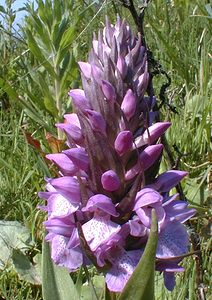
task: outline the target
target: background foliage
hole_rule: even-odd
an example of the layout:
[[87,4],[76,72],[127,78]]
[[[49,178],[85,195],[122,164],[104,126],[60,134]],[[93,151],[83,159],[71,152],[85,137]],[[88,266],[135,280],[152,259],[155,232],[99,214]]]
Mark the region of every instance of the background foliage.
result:
[[[43,188],[43,175],[50,175],[44,157],[45,153],[57,151],[62,145],[58,138],[63,139],[61,133],[56,131],[54,123],[59,121],[64,113],[71,111],[71,103],[66,94],[69,89],[81,85],[76,61],[85,60],[90,46],[93,33],[99,29],[107,14],[113,22],[117,12],[135,27],[128,11],[122,7],[119,1],[87,1],[37,0],[35,4],[27,4],[24,8],[26,15],[19,25],[14,26],[16,12],[12,5],[14,1],[6,1],[6,7],[0,7],[0,13],[4,19],[0,25],[0,116],[1,120],[0,135],[0,221],[0,242],[2,246],[0,252],[0,299],[42,299],[40,283],[40,257],[43,232],[42,223],[44,216],[35,208],[40,201],[37,197],[37,192]],[[202,299],[209,299],[211,292],[209,287],[212,265],[210,253],[211,245],[210,223],[211,219],[212,181],[211,94],[212,88],[211,69],[211,35],[212,7],[207,1],[193,0],[157,0],[149,2],[144,23],[147,43],[156,60],[160,62],[159,71],[163,68],[171,79],[171,83],[167,89],[165,99],[160,97],[160,88],[168,79],[160,73],[154,79],[154,87],[161,109],[162,119],[171,121],[172,125],[167,134],[169,149],[172,153],[173,161],[166,153],[161,169],[176,167],[189,171],[189,177],[184,182],[184,193],[190,204],[197,209],[198,213],[188,225],[193,245],[191,251],[201,249],[200,253],[185,259],[186,272],[177,276],[177,285],[172,294],[164,290],[160,274],[156,279],[156,299]],[[80,271],[72,276],[81,294],[81,299],[92,299],[84,271]],[[92,268],[89,282],[96,290],[95,295],[100,295],[103,280]],[[134,1],[136,7],[140,7],[143,1]],[[14,244],[11,234],[16,237]]]

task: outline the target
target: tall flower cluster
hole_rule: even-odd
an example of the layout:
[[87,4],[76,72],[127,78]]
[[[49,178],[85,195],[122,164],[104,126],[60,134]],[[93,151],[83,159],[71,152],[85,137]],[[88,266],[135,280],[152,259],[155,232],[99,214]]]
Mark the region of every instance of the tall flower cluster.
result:
[[155,122],[156,112],[154,111],[155,97],[145,95],[149,80],[146,51],[142,45],[140,36],[136,37],[126,23],[118,18],[114,26],[107,21],[104,29],[93,40],[93,46],[89,54],[88,62],[79,62],[83,89],[74,89],[69,92],[73,102],[74,113],[65,115],[65,122],[55,125],[65,132],[67,139],[67,149],[60,153],[47,155],[47,158],[58,166],[60,177],[52,179],[47,177],[46,192],[41,192],[39,196],[47,200],[47,205],[41,208],[48,212],[48,220],[44,223],[48,233],[45,239],[51,243],[51,257],[57,265],[66,267],[71,271],[77,270],[82,264],[89,265],[93,264],[104,272],[108,289],[115,292],[121,292],[133,272],[141,257],[149,235],[151,223],[151,209],[155,208],[158,222],[159,238],[156,255],[156,270],[163,272],[166,287],[170,290],[174,289],[175,281],[174,272],[184,270],[179,264],[181,257],[188,252],[189,241],[186,227],[182,224],[195,214],[195,210],[187,208],[187,202],[178,199],[178,194],[170,195],[170,191],[187,173],[182,171],[171,170],[156,176],[164,145],[157,142],[171,124],[167,122]]

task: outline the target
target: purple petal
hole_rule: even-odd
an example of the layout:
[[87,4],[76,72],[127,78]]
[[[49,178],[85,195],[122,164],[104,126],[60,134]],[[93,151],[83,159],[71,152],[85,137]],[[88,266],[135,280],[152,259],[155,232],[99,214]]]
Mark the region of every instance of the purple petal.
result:
[[179,183],[188,173],[189,172],[184,171],[174,170],[170,170],[168,171],[163,173],[157,177],[155,183],[154,181],[153,187],[161,192],[167,192],[169,191]]
[[103,93],[107,100],[112,101],[110,102],[114,102],[115,98],[116,100],[116,95],[114,87],[110,84],[111,83],[105,80],[103,80],[102,83],[102,85],[101,85]]
[[163,145],[161,144],[156,144],[158,145],[154,145],[146,147],[141,153],[138,161],[131,169],[126,172],[125,177],[126,180],[130,180],[136,176],[141,170],[145,170],[144,171],[151,167],[154,163],[159,157],[163,148]]
[[105,135],[106,133],[106,123],[103,117],[100,113],[93,110],[86,109],[86,114],[90,122],[91,126],[93,130],[101,133]]
[[148,84],[149,78],[149,73],[147,72],[147,68],[144,73],[139,76],[137,86],[137,92],[139,96],[143,96]]
[[107,272],[106,277],[106,283],[109,290],[113,292],[121,292],[124,288],[126,284],[136,267],[138,263],[142,253],[140,250],[127,251],[123,250],[116,253],[114,253],[114,255],[112,259],[113,265],[111,269]]
[[172,291],[174,288],[176,284],[175,275],[174,273],[164,272],[164,283],[166,288],[170,291]]
[[71,271],[74,271],[82,265],[83,261],[83,256],[81,251],[79,247],[78,247],[74,249],[69,249],[65,246],[67,246],[68,239],[62,236],[56,236],[53,238],[52,243],[52,251],[51,256],[53,260],[57,265],[62,266],[67,268]]
[[74,125],[66,123],[60,123],[56,124],[56,126],[57,127],[65,131],[66,134],[71,137],[74,141],[81,140],[82,136],[82,133],[80,128]]
[[179,222],[175,221],[176,222],[167,222],[159,235],[159,237],[156,256],[159,258],[167,258],[171,257],[180,256],[186,253],[187,253],[189,244],[188,234],[185,226]]
[[118,56],[117,65],[117,67],[122,77],[123,80],[126,76],[127,72],[127,66],[125,60],[122,56]]
[[118,216],[118,214],[116,211],[115,206],[110,198],[105,195],[101,194],[97,194],[91,197],[90,197],[87,203],[86,207],[83,208],[82,211],[87,211],[94,212],[98,209],[110,215],[114,216]]
[[65,176],[63,177],[52,179],[50,179],[49,182],[54,188],[66,198],[70,199],[70,201],[74,203],[78,203],[81,201],[81,197],[79,185],[78,181],[74,178],[69,176]]
[[133,236],[138,237],[142,237],[146,235],[146,227],[142,224],[141,223],[139,219],[132,219],[134,220],[129,220],[130,234]]
[[135,212],[138,208],[150,205],[154,203],[158,203],[162,202],[163,197],[156,191],[150,188],[146,188],[142,189],[137,193],[135,201],[135,205],[133,209]]
[[156,270],[163,272],[164,279],[164,283],[166,287],[169,291],[172,291],[174,288],[176,283],[175,280],[175,276],[174,272],[183,272],[184,270],[184,268],[180,266],[175,262],[158,262],[160,263],[156,265]]
[[165,212],[162,206],[161,207],[161,203],[155,203],[150,205],[152,206],[150,207],[143,207],[136,210],[136,213],[142,223],[148,228],[152,227],[151,226],[151,218],[152,208],[155,208],[156,212],[157,219],[159,226],[159,232],[162,226],[166,216]]
[[171,221],[175,220],[180,222],[183,223],[189,219],[196,214],[196,210],[187,208],[188,204],[186,203],[188,202],[176,200],[170,203],[166,204],[167,203],[163,204],[163,206],[166,212],[167,218],[171,219],[169,220]]
[[97,83],[101,85],[103,78],[103,73],[101,69],[96,66],[97,65],[92,64],[91,67],[91,72],[93,77],[96,81]]
[[67,123],[70,124],[74,125],[80,128],[81,128],[80,122],[78,117],[76,113],[71,113],[69,114],[65,114],[64,117]]
[[89,63],[83,62],[78,62],[80,69],[84,76],[88,79],[92,78],[91,77],[91,65]]
[[64,155],[71,159],[74,164],[75,165],[80,169],[86,171],[88,171],[89,165],[89,161],[88,156],[84,148],[80,147],[81,148],[73,148],[63,151]]
[[56,264],[59,264],[63,259],[64,254],[66,247],[67,241],[68,243],[68,238],[62,236],[56,235],[52,240],[51,249],[52,247],[51,256],[51,257]]
[[46,158],[53,161],[53,162],[57,164],[61,171],[64,175],[70,175],[72,176],[76,174],[78,170],[78,169],[73,163],[65,154],[61,153],[56,153],[58,154],[50,154],[46,155]]
[[156,123],[151,126],[146,130],[144,132],[140,137],[136,138],[135,143],[136,147],[138,148],[146,144],[151,144],[155,142],[160,136],[164,134],[166,130],[170,127],[171,123],[169,122],[159,122],[157,123]]
[[101,178],[101,182],[104,189],[108,191],[114,191],[119,189],[121,182],[120,184],[120,180],[117,174],[112,170],[109,170],[104,173],[103,174]]
[[45,226],[48,231],[53,233],[56,234],[68,237],[70,237],[72,233],[73,229],[76,226],[70,222],[69,223],[65,223],[62,219],[54,218],[51,219],[46,220],[48,221],[43,222]]
[[123,101],[121,105],[121,109],[122,109],[128,121],[132,118],[135,113],[136,109],[136,104],[137,106],[136,99],[136,98],[134,94],[131,89],[129,89],[124,97]]
[[115,235],[120,231],[121,227],[121,226],[111,221],[110,221],[109,217],[104,217],[96,216],[84,224],[83,225],[82,227],[85,238],[89,245],[92,251],[94,251],[100,246],[105,243],[106,243]]
[[68,140],[70,140],[70,144],[73,140],[76,144],[81,145],[83,142],[83,137],[81,129],[79,127],[72,124],[66,123],[59,123],[55,126],[61,129],[66,133]]
[[50,217],[64,217],[69,215],[75,212],[79,207],[79,205],[77,204],[73,204],[60,194],[52,194],[48,199],[48,201],[47,208],[50,215]]
[[80,241],[78,232],[77,228],[73,228],[73,230],[70,238],[67,244],[67,247],[70,248],[74,248],[80,245]]
[[81,109],[79,110],[85,111],[87,109],[91,109],[91,106],[88,100],[85,96],[85,94],[83,90],[79,89],[74,89],[69,91],[69,96],[71,96],[73,100],[73,102],[76,108]]
[[131,132],[129,131],[123,131],[119,133],[115,140],[114,145],[115,149],[120,156],[121,156],[130,150],[131,150],[133,142],[133,136]]
[[144,170],[146,170],[154,164],[154,163],[159,157],[163,149],[163,145],[161,144],[156,144],[158,145],[154,145],[146,147],[141,153],[140,158],[140,160]]

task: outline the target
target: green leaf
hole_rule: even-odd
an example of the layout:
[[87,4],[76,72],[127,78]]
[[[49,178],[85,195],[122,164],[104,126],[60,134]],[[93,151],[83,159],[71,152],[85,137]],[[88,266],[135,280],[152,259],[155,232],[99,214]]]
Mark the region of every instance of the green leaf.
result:
[[18,100],[18,95],[12,86],[4,80],[5,79],[0,78],[0,86],[9,97],[11,100],[16,101]]
[[[92,283],[93,287],[92,289],[91,284],[87,283],[82,286],[81,291],[81,300],[88,300],[93,299],[91,300],[100,299],[98,300],[102,299],[102,295],[104,290],[105,281],[104,276],[96,275],[92,278]],[[95,289],[95,293],[94,295],[94,291]]]
[[18,249],[23,251],[27,249],[31,243],[30,233],[29,233],[28,229],[16,221],[0,221],[0,269],[4,269],[5,265],[7,264],[11,257],[13,249]]
[[73,282],[67,270],[61,267],[56,266],[53,262],[51,258],[49,245],[48,243],[44,241],[43,243],[42,260],[42,288],[43,296],[44,300],[50,300],[54,299],[61,300],[69,300],[73,299],[76,300],[80,300],[79,295]]
[[60,48],[63,49],[66,47],[70,46],[70,45],[74,39],[75,37],[74,38],[74,34],[76,31],[76,26],[74,23],[72,26],[67,29],[64,33],[60,43]]
[[53,28],[52,38],[55,48],[58,50],[59,45],[62,37],[63,37],[63,35],[67,28],[69,23],[69,21],[67,17],[68,16],[63,15],[63,19],[59,22],[61,23],[56,23]]
[[37,15],[33,14],[29,20],[31,23],[32,27],[33,27],[37,34],[37,41],[39,41],[39,45],[40,47],[42,43],[43,45],[43,47],[47,49],[44,49],[49,52],[50,51],[52,51],[52,43],[50,37],[49,39],[49,34],[48,29],[45,25],[45,24],[42,23],[40,19]]
[[27,39],[28,45],[30,50],[36,58],[40,63],[40,64],[44,66],[49,73],[50,73],[53,78],[56,78],[56,73],[55,75],[54,69],[51,64],[50,64],[48,60],[49,60],[51,55],[48,56],[50,57],[45,57],[45,55],[42,51],[38,45],[36,40],[34,38],[32,34],[29,30],[26,30]]
[[58,111],[53,101],[51,101],[52,99],[48,97],[44,97],[44,103],[47,110],[52,116],[56,118],[58,115]]
[[56,60],[57,64],[59,65],[61,61],[62,61],[66,54],[70,49],[70,48],[76,37],[76,24],[73,24],[72,26],[65,31],[60,42],[60,43]]
[[0,12],[4,13],[5,15],[6,13],[6,11],[2,5],[0,5]]
[[157,246],[158,234],[158,230],[156,214],[155,209],[152,209],[152,221],[150,233],[144,252],[136,268],[118,299],[121,300],[154,300],[154,290],[155,268],[155,258]]
[[38,274],[35,267],[32,264],[29,260],[28,257],[19,250],[17,249],[13,249],[12,254],[12,261],[15,268],[18,274],[20,279],[31,283],[36,285],[40,285],[41,283],[41,279]]

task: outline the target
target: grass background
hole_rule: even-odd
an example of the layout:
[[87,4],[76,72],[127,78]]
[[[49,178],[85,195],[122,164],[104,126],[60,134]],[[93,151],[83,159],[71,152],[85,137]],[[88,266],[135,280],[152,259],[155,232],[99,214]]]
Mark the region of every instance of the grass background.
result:
[[[34,267],[40,253],[43,233],[42,223],[44,216],[36,208],[40,201],[37,196],[37,192],[43,189],[44,184],[43,177],[49,174],[42,154],[54,151],[60,147],[55,138],[45,134],[49,132],[56,137],[57,133],[53,125],[66,112],[70,111],[71,105],[66,95],[69,88],[81,85],[76,60],[85,60],[90,46],[93,32],[101,28],[107,14],[113,22],[118,12],[123,17],[135,28],[133,21],[128,11],[122,7],[119,1],[71,1],[67,2],[56,1],[37,1],[38,9],[29,4],[25,6],[27,16],[20,25],[19,34],[13,24],[16,12],[12,8],[12,1],[8,1],[6,7],[0,7],[4,20],[0,27],[0,105],[0,192],[0,220],[11,221],[18,221],[29,230],[31,241],[24,253]],[[166,92],[166,101],[162,104],[159,96],[161,85],[166,82],[165,76],[160,74],[154,77],[154,86],[161,110],[161,119],[171,121],[172,125],[167,134],[167,140],[175,162],[180,169],[189,171],[189,176],[183,183],[184,193],[191,206],[196,208],[198,213],[188,224],[191,240],[195,242],[192,250],[201,250],[200,254],[184,259],[185,273],[177,275],[177,285],[172,293],[165,291],[160,274],[156,279],[156,299],[171,299],[180,300],[211,299],[210,282],[211,278],[212,260],[210,253],[211,247],[212,160],[211,115],[212,102],[211,95],[212,86],[211,69],[211,33],[212,11],[211,5],[207,1],[189,0],[156,0],[150,2],[146,11],[144,26],[147,43],[153,54],[171,79],[171,83]],[[42,299],[40,285],[21,276],[13,260],[0,270],[0,299],[34,299]],[[173,167],[165,153],[161,166],[161,171]],[[142,1],[133,1],[138,9]]]

